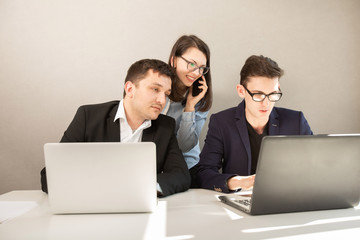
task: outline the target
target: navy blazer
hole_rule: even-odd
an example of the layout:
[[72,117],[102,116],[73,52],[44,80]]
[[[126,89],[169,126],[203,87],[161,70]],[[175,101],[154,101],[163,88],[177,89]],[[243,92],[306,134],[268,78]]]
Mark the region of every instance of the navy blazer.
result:
[[[156,145],[157,179],[164,197],[178,192],[186,191],[190,185],[190,174],[177,141],[175,134],[175,121],[173,118],[160,114],[157,119],[151,121],[151,127],[143,130],[142,142],[154,142]],[[61,140],[61,142],[120,142],[120,127],[119,120],[114,122],[115,117],[119,104],[119,100],[106,103],[82,106],[78,109],[76,114]],[[46,169],[41,170],[41,182],[43,191],[47,193]],[[132,184],[130,178],[126,184]]]
[[[203,149],[200,155],[200,160],[197,166],[197,174],[199,187],[227,193],[231,191],[227,188],[227,180],[231,177],[238,175],[242,176],[246,176],[250,175],[251,169],[251,147],[246,123],[245,112],[245,101],[242,101],[237,107],[231,108],[212,115],[209,123],[208,130]],[[281,108],[274,107],[269,117],[268,127],[269,135],[313,135],[310,127],[302,112]],[[223,173],[218,173],[221,168]]]

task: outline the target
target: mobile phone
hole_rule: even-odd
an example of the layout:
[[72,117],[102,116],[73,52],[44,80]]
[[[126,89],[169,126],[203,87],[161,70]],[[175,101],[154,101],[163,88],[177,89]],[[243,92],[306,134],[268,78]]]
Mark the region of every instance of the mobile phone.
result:
[[194,96],[194,97],[200,94],[200,91],[201,93],[203,89],[200,89],[199,86],[201,86],[200,82],[199,82],[201,79],[201,77],[199,78],[193,83],[192,92],[192,96]]

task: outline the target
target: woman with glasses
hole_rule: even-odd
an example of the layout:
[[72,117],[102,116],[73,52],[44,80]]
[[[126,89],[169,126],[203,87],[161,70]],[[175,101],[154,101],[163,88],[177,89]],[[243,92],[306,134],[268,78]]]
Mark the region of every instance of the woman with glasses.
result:
[[[172,91],[162,113],[172,117],[176,120],[176,133],[178,142],[191,173],[194,177],[194,166],[198,163],[200,154],[199,139],[200,134],[207,117],[210,108],[212,104],[212,92],[210,66],[210,51],[205,42],[193,35],[184,35],[179,38],[174,45],[171,51],[169,59],[169,64],[174,68],[176,75],[172,85]],[[194,178],[191,186],[196,186]]]

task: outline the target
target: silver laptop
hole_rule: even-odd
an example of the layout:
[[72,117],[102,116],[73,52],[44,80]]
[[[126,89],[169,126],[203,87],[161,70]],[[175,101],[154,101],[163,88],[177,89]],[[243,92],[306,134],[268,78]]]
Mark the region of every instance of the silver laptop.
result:
[[263,138],[259,156],[255,180],[251,197],[232,194],[220,196],[219,199],[227,204],[253,215],[334,209],[349,208],[359,205],[360,196],[360,134],[354,134],[350,135],[328,135],[306,136],[268,136]]
[[48,192],[48,197],[51,211],[55,214],[100,213],[151,212],[155,209],[157,204],[156,171],[156,147],[154,143],[146,142],[139,143],[48,143],[44,145],[45,162],[47,174]]

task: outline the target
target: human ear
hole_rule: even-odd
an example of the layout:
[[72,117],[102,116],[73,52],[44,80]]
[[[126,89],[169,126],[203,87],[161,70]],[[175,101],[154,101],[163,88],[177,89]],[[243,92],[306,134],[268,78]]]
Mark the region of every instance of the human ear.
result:
[[129,81],[127,81],[124,86],[124,90],[126,94],[125,96],[128,96],[129,98],[133,98],[134,94],[135,87],[133,83]]
[[241,98],[245,98],[245,87],[244,89],[243,85],[237,84],[236,87],[237,92],[240,97]]

